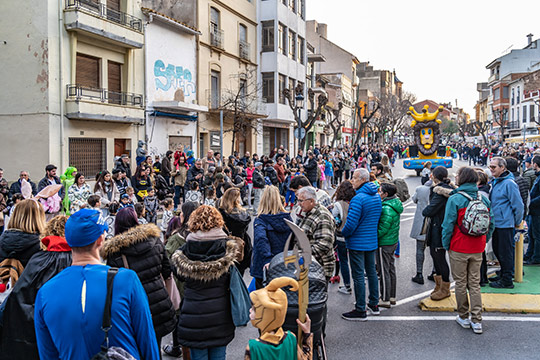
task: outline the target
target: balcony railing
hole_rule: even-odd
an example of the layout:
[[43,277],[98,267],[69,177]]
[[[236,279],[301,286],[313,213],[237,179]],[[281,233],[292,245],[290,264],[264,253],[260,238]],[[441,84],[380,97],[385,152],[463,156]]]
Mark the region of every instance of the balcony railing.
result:
[[223,30],[218,29],[212,26],[211,25],[210,32],[210,40],[211,46],[213,46],[220,49],[224,49],[224,43],[223,45],[224,39],[224,34]]
[[239,41],[239,55],[241,59],[250,60],[250,44],[245,41]]
[[81,99],[97,101],[104,103],[126,106],[132,106],[143,107],[143,95],[124,92],[116,92],[105,89],[88,87],[74,84],[69,84],[67,87],[67,98],[71,100],[81,100]]
[[121,11],[108,7],[104,4],[91,0],[66,0],[66,9],[71,9],[82,10],[92,14],[95,16],[106,19],[119,24],[130,28],[141,33],[143,31],[142,20],[138,18]]

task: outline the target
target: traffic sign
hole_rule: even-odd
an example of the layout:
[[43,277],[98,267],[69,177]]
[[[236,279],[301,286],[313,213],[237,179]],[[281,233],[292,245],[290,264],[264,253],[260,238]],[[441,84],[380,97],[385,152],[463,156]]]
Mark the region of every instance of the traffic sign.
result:
[[[303,128],[297,128],[294,130],[294,134],[295,138],[303,139],[305,137],[306,133],[305,129]],[[299,129],[300,131],[300,137],[299,134]]]

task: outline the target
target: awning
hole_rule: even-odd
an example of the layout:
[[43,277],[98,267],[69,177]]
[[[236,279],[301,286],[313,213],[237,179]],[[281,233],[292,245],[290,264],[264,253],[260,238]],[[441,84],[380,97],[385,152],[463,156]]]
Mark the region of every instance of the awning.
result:
[[199,116],[195,115],[189,115],[170,113],[158,111],[154,111],[150,113],[151,116],[168,117],[191,121],[197,121]]

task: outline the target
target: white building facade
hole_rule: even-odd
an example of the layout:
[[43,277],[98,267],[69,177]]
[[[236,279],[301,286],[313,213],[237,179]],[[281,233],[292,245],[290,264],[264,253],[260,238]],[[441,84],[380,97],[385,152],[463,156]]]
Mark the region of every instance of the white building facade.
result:
[[143,9],[148,21],[145,31],[146,57],[146,137],[149,154],[162,156],[169,150],[175,151],[179,145],[183,146],[185,152],[192,151],[197,155],[197,125],[198,113],[208,109],[197,104],[197,67],[196,36],[201,33],[197,30],[151,9]]
[[[261,86],[261,96],[266,105],[267,118],[261,121],[261,125],[257,135],[257,152],[267,154],[274,148],[282,146],[292,154],[295,149],[294,127],[295,118],[286,98],[282,95],[282,91],[286,88],[293,90],[297,85],[303,85],[305,98],[307,94],[306,87],[306,66],[307,62],[306,43],[305,0],[258,0],[258,40],[259,48],[257,52],[259,59],[258,75]],[[304,121],[307,113],[302,110],[301,116]]]

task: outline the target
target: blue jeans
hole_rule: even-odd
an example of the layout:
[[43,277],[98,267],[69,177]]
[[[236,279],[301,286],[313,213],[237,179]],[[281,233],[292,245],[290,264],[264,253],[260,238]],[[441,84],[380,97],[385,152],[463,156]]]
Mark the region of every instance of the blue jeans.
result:
[[184,202],[184,200],[185,192],[183,187],[178,185],[175,185],[174,188],[175,195],[174,196],[174,209],[177,209],[179,204],[180,204],[180,198],[181,196]]
[[220,347],[215,347],[204,349],[200,349],[190,348],[191,360],[226,360],[226,346],[222,346]]
[[540,262],[540,216],[533,216],[531,215],[527,217],[529,221],[528,220],[529,232],[529,242],[525,256],[525,258],[530,260],[534,262]]
[[351,283],[349,265],[349,259],[347,247],[345,242],[336,240],[338,256],[339,260],[340,270],[343,278],[343,282],[345,286],[350,286]]
[[287,204],[289,203],[294,204],[295,200],[295,195],[294,191],[290,190],[287,190],[286,192],[285,199],[285,203]]
[[352,276],[354,284],[354,288],[356,303],[356,310],[361,312],[366,311],[366,293],[364,272],[366,272],[368,278],[369,294],[369,304],[377,307],[379,299],[379,290],[377,272],[376,274],[375,256],[376,250],[370,251],[358,251],[349,249],[349,257],[351,265]]

